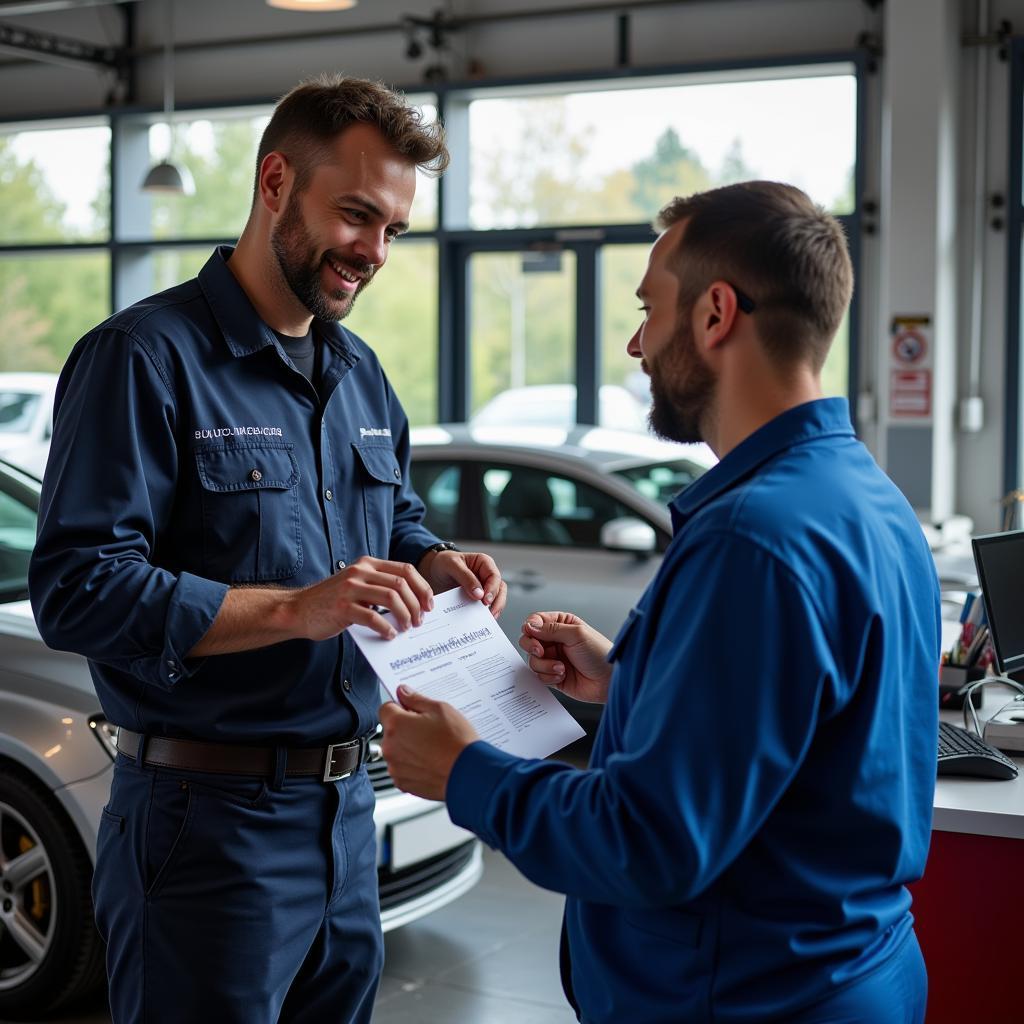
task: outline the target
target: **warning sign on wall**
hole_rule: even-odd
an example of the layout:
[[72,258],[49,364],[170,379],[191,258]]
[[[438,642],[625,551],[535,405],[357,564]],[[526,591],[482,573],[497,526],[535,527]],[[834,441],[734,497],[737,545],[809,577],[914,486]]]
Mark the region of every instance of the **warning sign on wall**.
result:
[[903,419],[910,417],[931,417],[932,373],[930,369],[912,371],[892,370],[890,374],[890,416]]
[[932,414],[933,373],[930,317],[926,315],[894,316],[891,327],[892,336],[889,383],[889,416],[902,422],[913,421],[930,422]]

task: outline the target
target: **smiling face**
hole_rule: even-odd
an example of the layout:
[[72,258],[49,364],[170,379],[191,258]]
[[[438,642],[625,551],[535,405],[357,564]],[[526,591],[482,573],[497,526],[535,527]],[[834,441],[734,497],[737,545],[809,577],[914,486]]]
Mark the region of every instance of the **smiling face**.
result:
[[664,232],[652,247],[646,273],[637,291],[645,319],[627,345],[627,353],[641,360],[641,367],[651,378],[652,407],[649,416],[651,430],[665,439],[686,443],[705,440],[701,427],[713,405],[717,377],[698,353],[692,324],[693,302],[681,309],[679,303],[680,280],[670,264],[683,235],[686,222],[679,222]]
[[406,230],[416,185],[415,165],[395,151],[375,127],[359,123],[346,129],[331,143],[329,160],[313,167],[306,187],[299,193],[292,192],[271,234],[271,247],[284,280],[300,304],[317,319],[340,320],[350,312],[356,297],[385,262],[391,241]]

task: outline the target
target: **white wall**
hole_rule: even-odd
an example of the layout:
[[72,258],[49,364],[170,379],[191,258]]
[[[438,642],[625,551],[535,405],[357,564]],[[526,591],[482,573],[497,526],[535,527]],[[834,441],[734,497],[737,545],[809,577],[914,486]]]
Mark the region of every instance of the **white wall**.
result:
[[[998,526],[1002,463],[1006,233],[985,229],[986,269],[981,394],[985,404],[985,429],[967,435],[955,428],[955,402],[966,393],[975,104],[973,98],[975,49],[960,46],[959,32],[974,28],[977,0],[888,0],[875,12],[862,0],[708,0],[632,10],[632,63],[636,67],[849,51],[864,30],[899,35],[901,50],[885,45],[879,73],[869,79],[867,195],[877,200],[912,195],[918,185],[933,207],[917,214],[919,224],[953,216],[955,263],[935,255],[935,232],[923,234],[921,255],[934,286],[921,292],[950,348],[951,369],[936,393],[943,396],[931,454],[940,477],[948,478],[948,497],[932,497],[935,510],[967,513],[982,530]],[[344,36],[345,29],[396,23],[403,13],[429,15],[441,0],[364,0],[354,11],[321,15],[278,12],[255,0],[177,0],[175,37],[183,46],[176,59],[176,93],[180,103],[195,104],[274,98],[308,73],[336,69],[414,87],[428,60],[408,61],[400,31]],[[546,19],[493,22],[459,33],[452,42],[451,75],[498,77],[615,70],[616,10]],[[879,420],[862,422],[862,434],[883,461],[889,456],[885,418],[884,383],[888,374],[888,318],[910,288],[906,239],[887,238],[884,220],[877,236],[864,239],[860,285],[863,298],[862,378]],[[923,56],[910,29],[895,30],[901,16],[913,13],[927,30],[932,4],[949,4],[949,39],[931,39],[928,72],[936,90],[933,126],[949,128],[947,166],[935,149],[923,155],[893,142],[887,82],[899,83]],[[106,74],[22,61],[0,54],[0,119],[102,108],[111,84]],[[5,18],[0,4],[0,20],[104,44],[118,41],[121,21],[117,7],[99,7]],[[987,193],[1006,193],[1009,70],[992,55],[989,77]],[[454,0],[455,14],[472,16],[586,6],[590,0]],[[162,63],[158,52],[139,59],[138,102],[154,106],[161,103]],[[136,5],[139,47],[159,47],[163,40],[162,4],[146,0]],[[1007,18],[1024,33],[1024,0],[992,0],[991,23]],[[189,50],[187,44],[204,39],[267,39],[257,47]],[[944,213],[937,181],[942,176],[953,185],[953,201]],[[889,211],[893,226],[904,220],[901,211]],[[932,66],[940,51],[944,67]],[[297,32],[309,38],[288,41]]]

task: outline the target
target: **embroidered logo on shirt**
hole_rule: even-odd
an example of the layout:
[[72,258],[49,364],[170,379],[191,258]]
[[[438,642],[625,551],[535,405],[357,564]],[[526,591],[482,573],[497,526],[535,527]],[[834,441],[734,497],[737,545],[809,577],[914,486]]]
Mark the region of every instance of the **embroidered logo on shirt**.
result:
[[227,437],[261,436],[268,437],[283,437],[282,428],[271,426],[236,426],[232,427],[225,427],[198,429],[194,431],[194,439],[199,440]]
[[390,428],[385,427],[381,428],[377,427],[359,427],[361,438],[368,437],[386,437],[390,438],[392,435]]

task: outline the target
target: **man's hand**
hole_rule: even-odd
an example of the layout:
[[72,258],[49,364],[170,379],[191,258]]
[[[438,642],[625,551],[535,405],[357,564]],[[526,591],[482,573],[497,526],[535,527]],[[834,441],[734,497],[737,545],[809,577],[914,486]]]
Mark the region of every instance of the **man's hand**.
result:
[[401,705],[389,701],[380,707],[380,720],[383,727],[382,751],[392,778],[400,789],[428,799],[444,800],[448,781],[453,765],[464,748],[479,738],[473,726],[449,704],[432,700],[402,686],[398,690]]
[[536,612],[529,615],[518,644],[529,656],[529,666],[543,682],[578,700],[595,703],[606,703],[612,667],[606,660],[612,643],[607,638],[574,614],[563,612]]
[[435,593],[440,593],[458,586],[463,587],[471,596],[489,606],[494,617],[498,618],[506,602],[507,586],[501,577],[494,560],[488,555],[477,552],[441,551],[427,553],[421,560],[418,567],[421,574],[429,582]]
[[[336,635],[354,622],[369,627],[387,639],[422,622],[422,613],[433,608],[433,595],[430,585],[411,564],[364,556],[338,573],[314,585],[295,592],[293,602],[298,635],[310,640],[324,640]],[[386,616],[376,611],[374,606],[388,610],[391,614]]]

